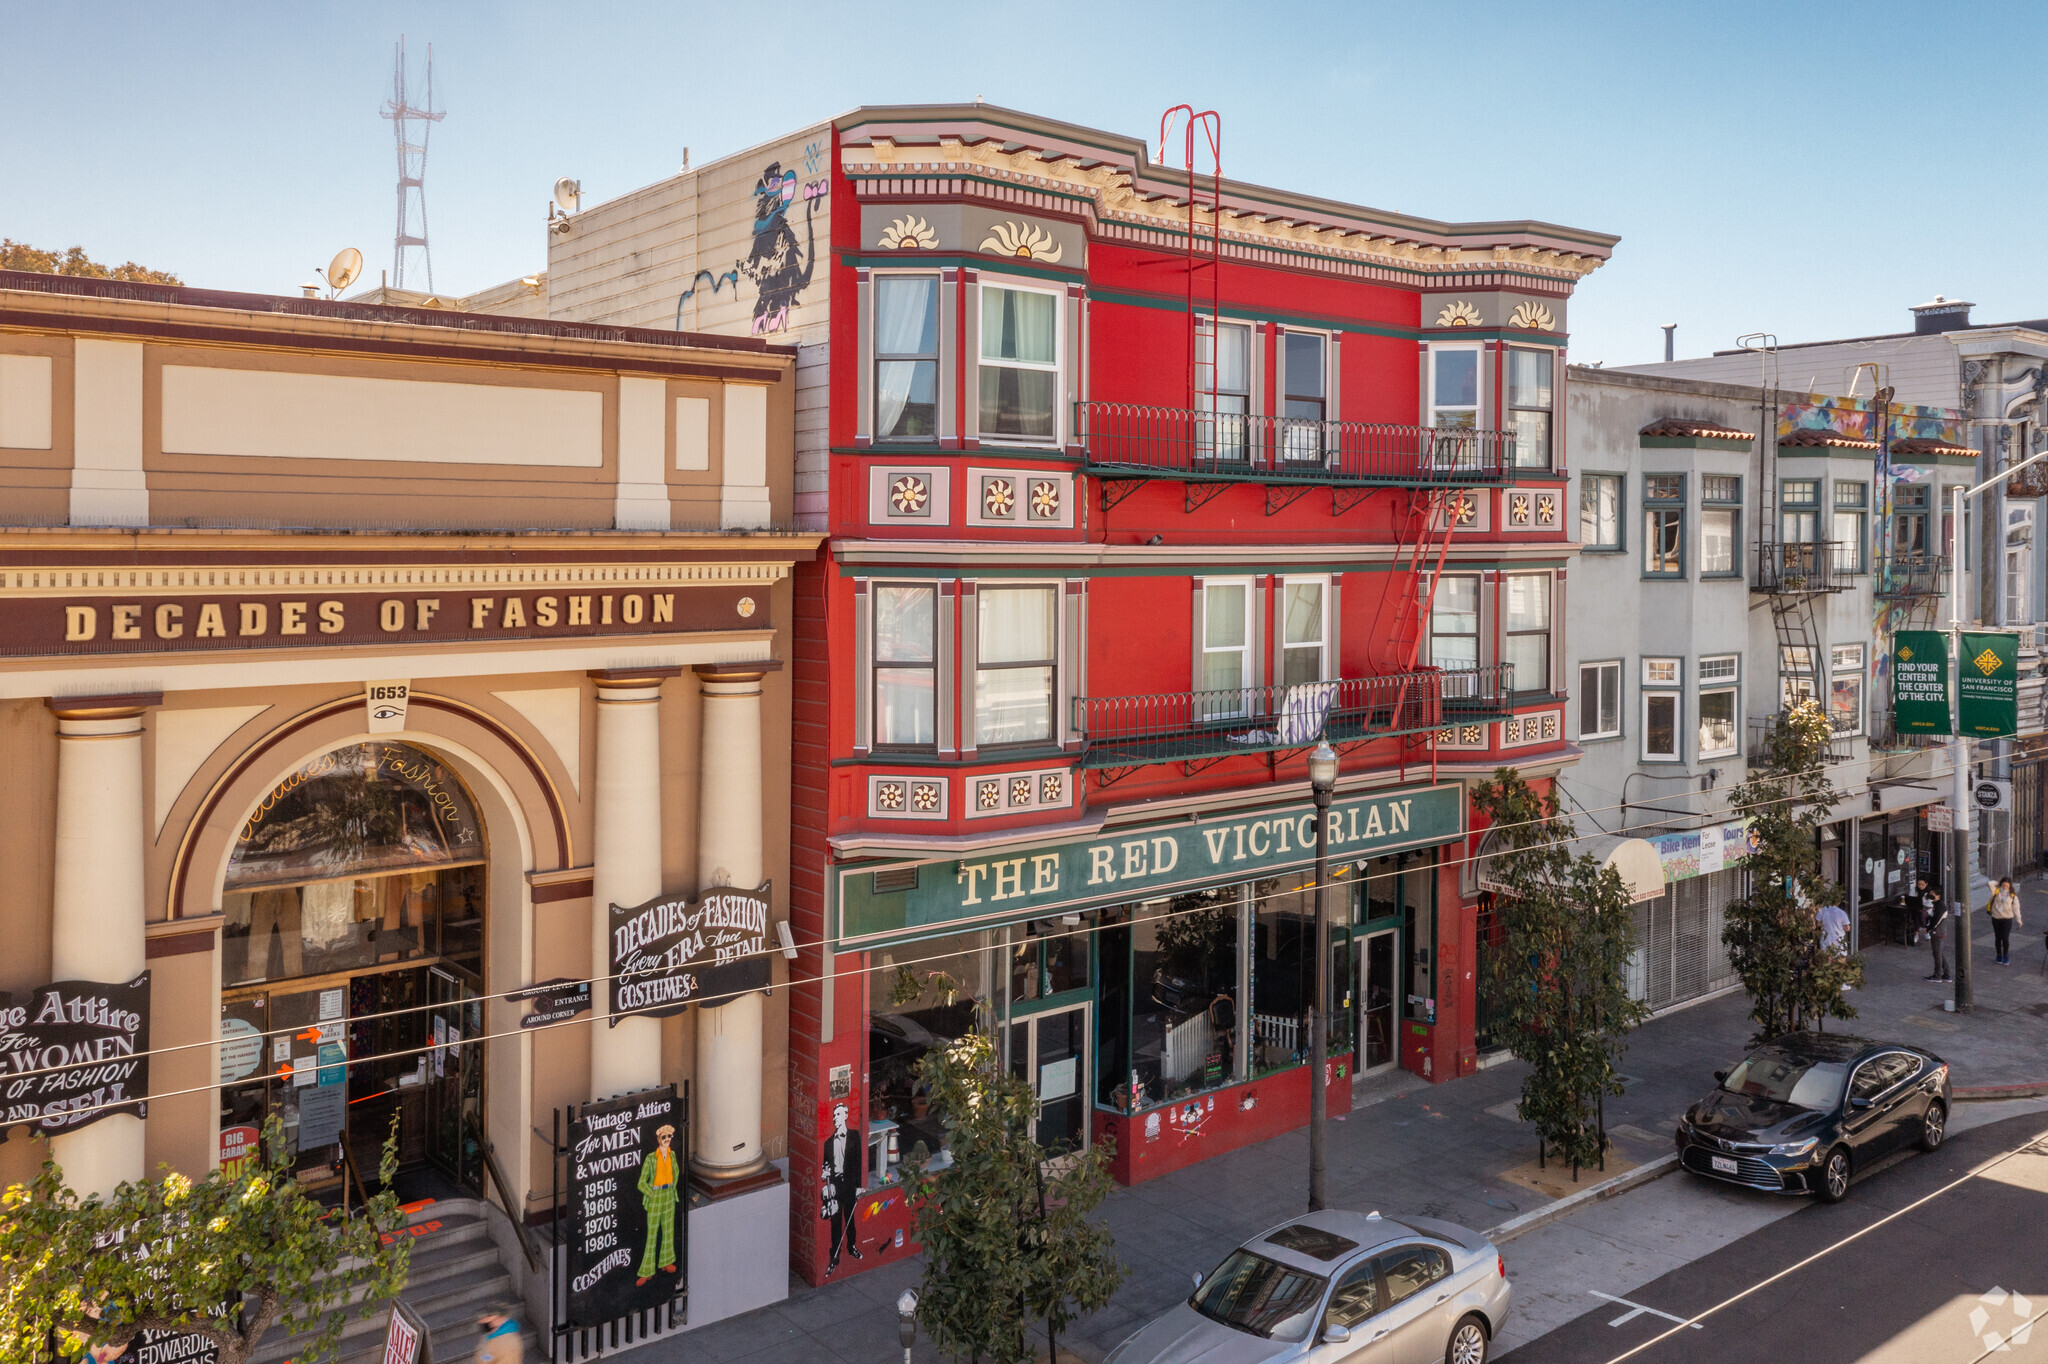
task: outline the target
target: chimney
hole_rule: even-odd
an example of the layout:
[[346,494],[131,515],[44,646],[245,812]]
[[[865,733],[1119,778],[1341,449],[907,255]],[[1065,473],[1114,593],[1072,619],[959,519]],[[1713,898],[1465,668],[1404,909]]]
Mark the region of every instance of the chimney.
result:
[[1914,334],[1919,335],[1930,335],[1965,329],[1971,326],[1969,314],[1973,306],[1971,302],[1948,300],[1940,294],[1930,302],[1913,306],[1910,311],[1914,314]]
[[1664,361],[1668,363],[1674,361],[1674,344],[1675,330],[1678,324],[1662,324],[1662,329],[1664,333]]

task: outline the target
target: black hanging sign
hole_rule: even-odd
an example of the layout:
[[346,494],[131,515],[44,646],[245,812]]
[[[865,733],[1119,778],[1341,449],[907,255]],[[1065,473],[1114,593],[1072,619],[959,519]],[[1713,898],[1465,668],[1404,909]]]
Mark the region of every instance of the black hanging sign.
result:
[[770,904],[765,883],[757,892],[720,887],[693,901],[685,897],[658,897],[637,907],[610,906],[610,1026],[626,1015],[666,1016],[679,1013],[698,999],[713,1008],[744,992],[769,989],[771,978],[767,943]]
[[674,1085],[582,1107],[568,1126],[569,1224],[566,1321],[581,1326],[595,1325],[667,1303],[682,1291],[686,1243],[680,1223],[684,1214],[687,1141],[679,1134],[685,1125]]
[[61,980],[17,996],[0,994],[0,1141],[19,1124],[31,1124],[44,1136],[75,1130],[118,1112],[147,1116],[150,974],[146,971],[125,985]]
[[556,978],[507,993],[507,998],[514,1001],[534,1001],[535,1010],[520,1019],[520,1028],[529,1029],[566,1021],[591,1008],[591,990],[589,981],[574,981],[567,978]]
[[144,1330],[139,1332],[113,1364],[217,1364],[220,1349],[211,1336],[198,1332]]

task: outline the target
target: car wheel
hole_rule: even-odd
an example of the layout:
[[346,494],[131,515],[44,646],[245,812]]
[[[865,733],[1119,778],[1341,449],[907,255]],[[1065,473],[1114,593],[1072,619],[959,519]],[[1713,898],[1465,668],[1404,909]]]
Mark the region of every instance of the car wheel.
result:
[[1923,1118],[1923,1130],[1919,1143],[1921,1150],[1931,1152],[1938,1150],[1945,1141],[1945,1108],[1941,1100],[1931,1100]]
[[1477,1314],[1471,1314],[1461,1319],[1451,1334],[1445,1353],[1445,1364],[1483,1364],[1487,1357],[1489,1342],[1484,1322]]
[[1822,1165],[1815,1191],[1819,1201],[1830,1204],[1839,1203],[1846,1197],[1850,1187],[1851,1169],[1850,1157],[1846,1148],[1837,1146],[1829,1153]]

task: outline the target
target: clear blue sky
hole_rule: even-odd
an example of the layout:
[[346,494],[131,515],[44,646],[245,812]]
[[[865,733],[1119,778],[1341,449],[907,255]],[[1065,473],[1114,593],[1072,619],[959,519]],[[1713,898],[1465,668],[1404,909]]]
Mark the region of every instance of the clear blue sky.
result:
[[1449,220],[1531,217],[1622,234],[1613,262],[1582,284],[1572,312],[1573,359],[1621,364],[1659,358],[1662,322],[1678,322],[1680,355],[1728,347],[1739,332],[1770,330],[1786,342],[1903,329],[1909,306],[1939,293],[1976,301],[1978,321],[2048,316],[2041,238],[2048,217],[2037,96],[2048,4],[1711,3],[1317,4],[869,4],[118,4],[9,0],[0,29],[0,235],[171,270],[195,285],[287,293],[344,244],[361,247],[374,274],[390,262],[395,170],[390,125],[377,116],[400,33],[420,56],[432,41],[445,120],[435,129],[427,178],[437,288],[463,293],[543,266],[545,198],[556,176],[577,176],[592,203],[673,173],[688,145],[697,164],[862,103],[987,99],[991,102],[1149,138],[1163,108],[1185,100],[1223,112],[1227,172],[1266,184]]

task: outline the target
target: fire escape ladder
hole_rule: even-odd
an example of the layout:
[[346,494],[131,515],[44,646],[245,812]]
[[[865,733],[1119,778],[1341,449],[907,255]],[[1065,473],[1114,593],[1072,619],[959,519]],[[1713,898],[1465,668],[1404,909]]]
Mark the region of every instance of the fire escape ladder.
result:
[[1373,629],[1375,671],[1385,674],[1413,672],[1418,667],[1424,631],[1448,551],[1460,503],[1469,493],[1453,490],[1416,490],[1410,494],[1408,510],[1399,522],[1394,579],[1378,603]]

